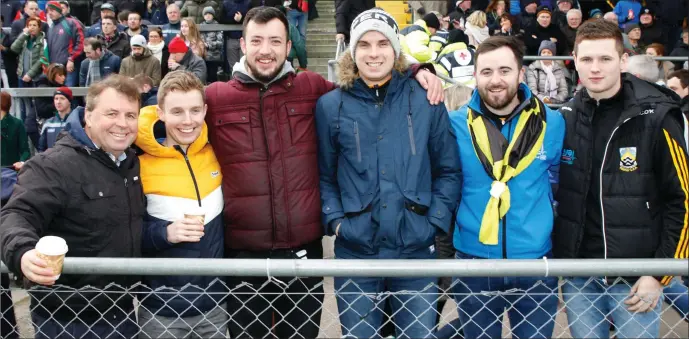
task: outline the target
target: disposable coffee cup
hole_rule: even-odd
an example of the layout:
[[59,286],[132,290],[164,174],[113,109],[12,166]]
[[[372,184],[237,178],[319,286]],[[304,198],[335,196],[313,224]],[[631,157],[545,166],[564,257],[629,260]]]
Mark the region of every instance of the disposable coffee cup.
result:
[[38,257],[44,260],[53,272],[55,276],[59,277],[62,271],[65,254],[67,253],[68,249],[66,242],[63,238],[55,236],[46,236],[39,239],[39,240],[35,247]]
[[200,221],[201,224],[204,224],[205,220],[205,213],[204,209],[198,206],[194,206],[196,207],[191,207],[185,210],[184,217],[190,219],[194,219]]

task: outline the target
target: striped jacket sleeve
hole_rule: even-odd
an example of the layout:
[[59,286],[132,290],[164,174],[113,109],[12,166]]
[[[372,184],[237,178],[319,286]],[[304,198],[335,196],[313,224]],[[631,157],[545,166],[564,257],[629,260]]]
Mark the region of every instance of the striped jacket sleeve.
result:
[[[656,144],[655,157],[655,162],[658,166],[655,173],[661,200],[664,205],[661,209],[663,213],[663,228],[661,232],[660,245],[656,252],[656,258],[668,258],[687,259],[689,255],[689,232],[688,228],[689,218],[689,167],[684,137],[683,124],[669,113],[663,122],[660,138]],[[672,280],[671,276],[657,277],[663,285],[667,285]]]

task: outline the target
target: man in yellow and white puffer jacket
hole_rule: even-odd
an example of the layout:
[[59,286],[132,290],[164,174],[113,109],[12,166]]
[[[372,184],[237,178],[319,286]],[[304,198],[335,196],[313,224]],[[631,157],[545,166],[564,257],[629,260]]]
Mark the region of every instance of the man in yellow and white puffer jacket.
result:
[[431,37],[435,35],[440,28],[440,22],[437,16],[432,13],[428,13],[422,19],[417,21],[412,25],[405,28],[400,31],[400,43],[402,52],[421,63],[429,62],[434,60],[435,54],[440,51],[441,45],[437,44],[431,44]]

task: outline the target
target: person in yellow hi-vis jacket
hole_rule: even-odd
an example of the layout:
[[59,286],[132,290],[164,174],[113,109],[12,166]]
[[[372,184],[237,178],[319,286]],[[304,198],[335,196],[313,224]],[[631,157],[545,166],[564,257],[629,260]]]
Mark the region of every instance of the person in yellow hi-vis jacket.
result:
[[[433,63],[436,73],[442,74],[453,79],[458,83],[464,85],[474,88],[476,83],[474,75],[475,49],[467,45],[467,38],[461,30],[452,30],[448,39],[448,45],[442,49],[437,58]],[[447,82],[444,87],[450,87],[452,83]]]
[[[412,25],[407,27],[400,31],[400,42],[402,50],[406,55],[410,56],[420,63],[431,62],[434,58],[434,52],[429,45],[431,42],[431,38],[440,28],[440,22],[437,16],[432,13],[427,13],[422,19],[417,21]],[[434,44],[438,50],[434,51],[437,53],[441,47],[439,44]]]

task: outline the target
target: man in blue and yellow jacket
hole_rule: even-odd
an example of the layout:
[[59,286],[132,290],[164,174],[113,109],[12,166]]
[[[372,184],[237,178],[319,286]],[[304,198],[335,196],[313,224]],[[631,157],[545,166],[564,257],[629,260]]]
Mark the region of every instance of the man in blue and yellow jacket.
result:
[[[176,71],[167,74],[161,82],[159,90],[159,106],[146,106],[140,111],[138,136],[135,143],[145,153],[140,156],[141,178],[147,202],[147,208],[144,222],[142,254],[149,257],[180,258],[224,258],[224,227],[222,218],[223,198],[221,187],[222,178],[219,164],[208,141],[208,130],[204,121],[206,110],[203,85],[195,75],[186,71]],[[147,277],[144,283],[153,290],[160,289],[141,300],[142,307],[139,312],[139,323],[142,333],[153,338],[164,336],[186,337],[193,333],[203,338],[224,337],[227,328],[228,316],[222,303],[223,295],[226,291],[222,282],[215,277],[197,276],[166,276],[162,277]],[[191,215],[203,217],[199,220]]]

